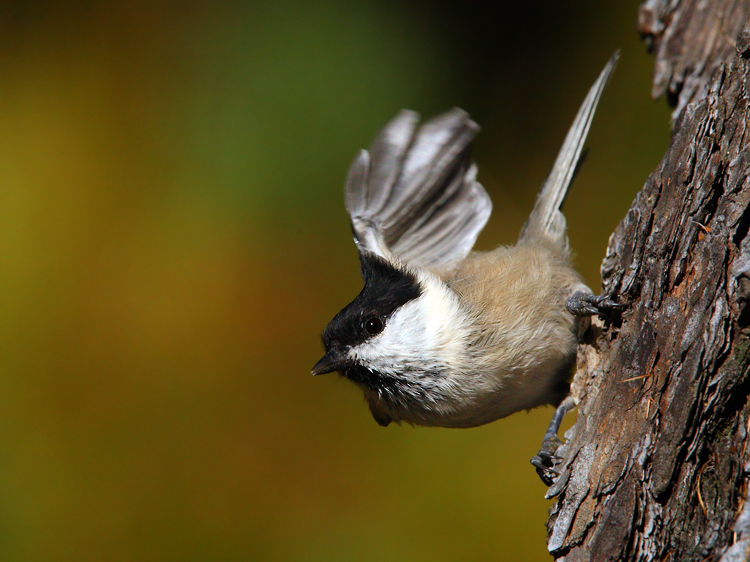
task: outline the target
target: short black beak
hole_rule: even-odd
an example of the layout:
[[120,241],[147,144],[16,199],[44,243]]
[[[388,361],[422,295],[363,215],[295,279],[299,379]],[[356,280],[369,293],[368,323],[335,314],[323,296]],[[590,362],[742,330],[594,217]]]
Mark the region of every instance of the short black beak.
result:
[[319,375],[329,373],[340,370],[350,363],[349,359],[340,351],[336,349],[332,349],[321,358],[311,370],[311,375]]

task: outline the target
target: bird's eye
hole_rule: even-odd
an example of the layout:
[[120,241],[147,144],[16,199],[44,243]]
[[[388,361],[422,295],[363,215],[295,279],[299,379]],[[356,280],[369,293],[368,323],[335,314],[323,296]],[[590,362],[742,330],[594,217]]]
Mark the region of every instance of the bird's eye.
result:
[[383,330],[384,326],[383,322],[380,318],[376,317],[372,317],[364,322],[364,328],[367,333],[372,336],[379,334]]

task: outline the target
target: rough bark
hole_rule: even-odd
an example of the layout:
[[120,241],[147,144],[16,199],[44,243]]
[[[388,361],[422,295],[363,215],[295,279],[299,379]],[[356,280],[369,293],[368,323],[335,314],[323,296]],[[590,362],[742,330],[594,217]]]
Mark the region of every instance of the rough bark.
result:
[[647,0],[640,9],[639,29],[655,52],[654,95],[667,94],[676,107],[672,141],[667,152],[611,238],[602,269],[604,287],[614,289],[629,306],[621,318],[604,326],[594,323],[581,347],[574,389],[580,399],[578,419],[559,454],[564,458],[562,473],[548,494],[557,497],[548,524],[548,547],[555,557],[576,560],[745,560],[750,558],[750,501],[746,502],[750,464],[749,428],[750,404],[750,241],[750,105],[750,24],[750,0]]

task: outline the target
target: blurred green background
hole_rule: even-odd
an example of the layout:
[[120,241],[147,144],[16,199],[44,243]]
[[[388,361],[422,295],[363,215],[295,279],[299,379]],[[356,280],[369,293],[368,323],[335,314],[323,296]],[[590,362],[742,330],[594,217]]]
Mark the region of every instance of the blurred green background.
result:
[[270,561],[420,561],[547,560],[544,525],[550,501],[528,461],[537,449],[552,408],[523,413],[472,431],[376,426],[356,388],[333,375],[313,379],[308,371],[322,353],[318,335],[330,318],[362,288],[343,204],[342,182],[351,159],[401,107],[430,116],[456,105],[467,109],[483,127],[473,153],[496,207],[477,247],[513,242],[584,94],[614,49],[622,48],[621,63],[602,100],[590,137],[591,151],[565,207],[580,270],[595,289],[608,237],[668,145],[669,108],[649,99],[651,62],[634,29],[638,2],[547,2],[524,8],[498,3],[364,1],[172,2],[34,2],[0,2],[0,450],[0,559],[51,561],[249,560]]

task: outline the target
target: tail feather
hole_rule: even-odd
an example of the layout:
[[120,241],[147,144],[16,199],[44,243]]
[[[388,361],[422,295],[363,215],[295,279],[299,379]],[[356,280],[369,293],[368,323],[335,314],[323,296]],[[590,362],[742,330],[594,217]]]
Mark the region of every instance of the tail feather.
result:
[[566,137],[551,171],[544,183],[538,195],[533,209],[519,236],[519,242],[546,238],[566,248],[568,244],[567,240],[565,219],[560,210],[571,182],[574,178],[581,160],[582,150],[601,94],[619,59],[619,51],[614,53],[589,91]]

